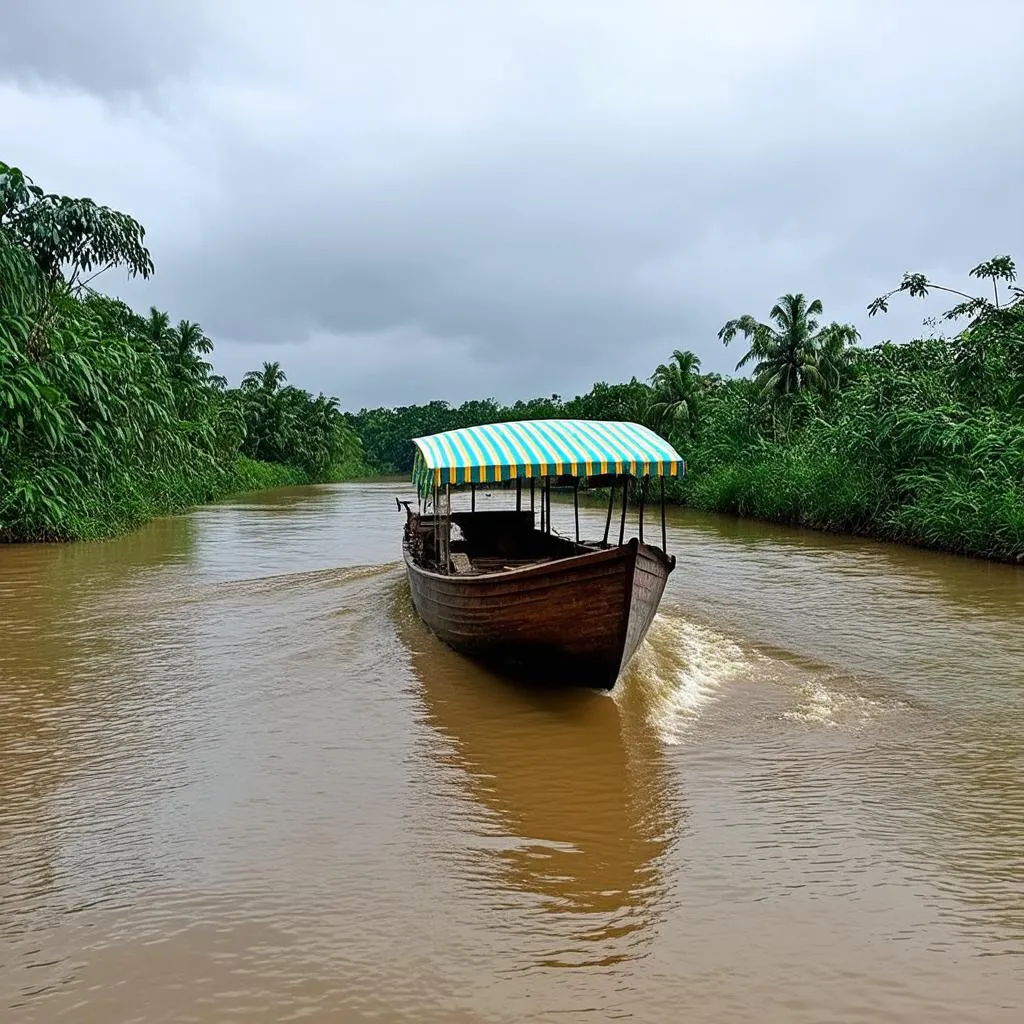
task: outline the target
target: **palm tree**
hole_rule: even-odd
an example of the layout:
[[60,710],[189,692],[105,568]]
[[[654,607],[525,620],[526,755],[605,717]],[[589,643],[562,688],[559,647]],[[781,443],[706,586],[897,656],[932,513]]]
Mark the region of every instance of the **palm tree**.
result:
[[278,362],[264,362],[261,369],[247,372],[242,378],[241,387],[246,423],[245,451],[250,457],[279,462],[286,447],[285,437],[289,411],[290,388],[282,388],[287,377]]
[[166,355],[170,347],[170,341],[173,331],[170,322],[169,315],[165,312],[158,310],[155,306],[151,306],[148,319],[144,322],[144,334],[147,340],[153,344],[162,353]]
[[818,359],[818,367],[827,391],[836,391],[848,377],[855,362],[862,353],[855,345],[860,333],[851,325],[832,324],[821,333],[822,337]]
[[334,397],[328,397],[321,393],[312,403],[313,418],[322,426],[329,429],[340,419],[341,413],[339,400]]
[[824,312],[820,299],[814,299],[808,304],[804,295],[800,293],[781,296],[768,315],[773,324],[760,322],[748,314],[726,322],[717,335],[727,346],[739,332],[750,342],[750,348],[737,364],[736,369],[754,362],[754,379],[765,395],[780,399],[806,388],[828,391],[840,385],[848,356],[848,346],[859,340],[859,333],[853,325],[832,323],[820,328],[818,317]]
[[175,340],[179,356],[184,361],[189,358],[196,358],[200,355],[209,354],[213,349],[213,342],[207,337],[198,323],[185,320],[181,320],[175,330]]
[[242,387],[247,390],[260,391],[267,395],[273,395],[279,390],[287,378],[279,362],[264,362],[261,370],[248,371],[242,378]]
[[166,339],[164,355],[169,368],[171,380],[176,394],[180,414],[184,418],[189,418],[201,400],[202,394],[209,381],[213,366],[201,357],[213,351],[213,343],[205,334],[198,323],[185,320],[181,320],[176,328],[170,331]]
[[656,428],[667,434],[684,428],[695,421],[698,385],[698,373],[701,363],[699,357],[691,351],[681,351],[676,349],[669,363],[658,365],[651,378],[655,398],[650,407],[650,414]]

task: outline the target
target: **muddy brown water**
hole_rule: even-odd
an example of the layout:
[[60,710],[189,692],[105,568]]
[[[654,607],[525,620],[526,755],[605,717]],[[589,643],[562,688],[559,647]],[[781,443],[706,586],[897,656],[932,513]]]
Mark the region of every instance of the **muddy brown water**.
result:
[[[375,482],[267,493],[163,520],[111,543],[0,548],[0,1020],[7,1022],[545,1021],[1018,1022],[1024,1019],[1024,571],[1011,567],[695,514],[672,514],[668,539],[679,560],[649,639],[613,694],[533,691],[502,681],[441,646],[413,616],[399,559],[398,485]],[[584,530],[600,533],[603,511],[585,509]],[[556,527],[571,531],[571,507],[556,505]]]

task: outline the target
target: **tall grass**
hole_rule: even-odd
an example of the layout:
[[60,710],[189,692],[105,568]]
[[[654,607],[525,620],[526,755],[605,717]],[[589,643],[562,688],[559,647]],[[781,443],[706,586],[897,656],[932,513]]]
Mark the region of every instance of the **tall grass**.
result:
[[917,408],[906,402],[879,403],[872,400],[870,381],[853,386],[827,422],[817,417],[778,441],[759,440],[723,451],[721,444],[694,444],[690,472],[672,491],[676,499],[693,507],[837,532],[857,534],[999,560],[1024,562],[1024,421],[996,409],[970,409],[950,403],[947,393],[944,406]]
[[0,542],[25,541],[61,541],[95,539],[125,533],[156,517],[183,512],[197,505],[215,501],[237,493],[307,483],[310,479],[299,469],[278,464],[263,463],[240,456],[228,467],[197,472],[191,467],[162,467],[144,475],[133,471],[113,472],[93,486],[63,486],[68,475],[57,469],[8,482],[0,496]]

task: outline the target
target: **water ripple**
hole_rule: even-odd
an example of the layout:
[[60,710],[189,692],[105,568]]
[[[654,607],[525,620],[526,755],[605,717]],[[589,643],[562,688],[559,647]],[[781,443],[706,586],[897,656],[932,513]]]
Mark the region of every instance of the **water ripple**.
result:
[[[388,483],[281,490],[166,519],[117,542],[0,550],[0,1012],[15,1021],[300,1020],[470,1021],[664,1019],[832,1022],[887,1020],[934,1024],[1020,1020],[1024,1007],[1024,666],[1024,572],[1007,567],[685,512],[672,515],[669,543],[680,559],[649,637],[614,694],[526,691],[444,649],[412,613],[397,553],[401,522],[392,496],[409,488]],[[584,504],[583,532],[602,532],[604,508]],[[572,532],[572,507],[555,504],[555,526]]]

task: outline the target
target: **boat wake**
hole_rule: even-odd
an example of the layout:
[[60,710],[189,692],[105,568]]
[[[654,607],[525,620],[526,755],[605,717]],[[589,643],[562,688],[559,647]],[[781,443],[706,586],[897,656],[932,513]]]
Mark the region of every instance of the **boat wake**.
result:
[[197,580],[188,575],[178,579],[163,579],[156,588],[144,574],[135,584],[145,590],[147,605],[155,601],[173,607],[235,601],[240,599],[298,597],[332,591],[395,574],[400,563],[392,563],[333,567],[238,578]]
[[297,590],[313,588],[331,589],[348,584],[374,578],[393,573],[399,568],[400,562],[391,562],[382,564],[377,564],[331,567],[287,573],[282,573],[222,581],[212,584],[220,594],[271,592]]
[[911,710],[910,702],[892,696],[872,695],[852,690],[848,681],[836,676],[820,676],[806,681],[796,688],[796,706],[783,711],[779,716],[782,720],[814,726],[834,727],[864,725],[889,712]]
[[707,706],[718,699],[721,689],[731,681],[749,673],[755,661],[738,644],[714,630],[671,614],[658,613],[643,644],[623,675],[620,686],[613,691],[613,698],[621,705],[642,704],[646,718],[664,743],[678,744],[699,719]]

